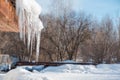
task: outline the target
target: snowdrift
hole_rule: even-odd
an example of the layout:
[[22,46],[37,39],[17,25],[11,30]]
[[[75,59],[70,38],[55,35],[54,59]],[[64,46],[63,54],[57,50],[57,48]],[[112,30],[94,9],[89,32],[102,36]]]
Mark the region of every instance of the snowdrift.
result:
[[69,73],[84,73],[99,74],[120,74],[120,64],[101,64],[96,66],[92,65],[67,65],[69,64],[61,66],[55,67],[49,67],[41,71],[41,72],[45,72],[43,73],[48,72],[57,72],[60,73],[58,72]]
[[5,75],[3,79],[4,80],[52,80],[50,79],[49,79],[46,77],[38,75],[36,75],[26,70],[21,68],[17,68],[17,69],[12,70]]
[[[68,64],[64,65],[56,67],[52,67],[52,66],[42,70],[43,71],[39,71],[39,67],[40,68],[42,67],[40,66],[37,67],[38,70],[36,70],[32,72],[27,71],[24,66],[24,69],[23,67],[19,67],[13,70],[12,70],[5,75],[3,80],[55,80],[53,79],[58,80],[95,80],[99,78],[101,78],[98,80],[119,80],[120,78],[120,64],[101,64],[96,66],[92,65],[71,65]],[[81,79],[79,78],[84,77]]]

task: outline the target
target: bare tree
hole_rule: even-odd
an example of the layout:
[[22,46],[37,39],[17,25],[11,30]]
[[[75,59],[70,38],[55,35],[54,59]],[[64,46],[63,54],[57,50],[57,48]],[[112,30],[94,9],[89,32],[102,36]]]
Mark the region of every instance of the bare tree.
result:
[[[113,22],[109,17],[105,17],[103,21],[100,23],[96,23],[93,25],[91,25],[95,27],[94,28],[91,34],[91,41],[85,46],[89,46],[88,49],[89,47],[89,51],[85,52],[86,53],[82,54],[88,58],[87,61],[91,61],[97,63],[111,63],[115,61],[112,59],[115,59],[114,55],[116,54],[116,48],[115,50],[116,46],[117,38],[115,30],[113,28]],[[87,49],[83,49],[83,53],[84,51],[85,50]]]

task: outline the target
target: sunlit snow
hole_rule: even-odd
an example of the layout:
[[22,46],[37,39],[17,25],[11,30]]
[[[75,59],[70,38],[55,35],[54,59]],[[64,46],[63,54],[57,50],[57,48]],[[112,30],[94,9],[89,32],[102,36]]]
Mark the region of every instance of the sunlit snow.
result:
[[24,68],[26,67],[24,66],[25,67],[18,67],[15,69],[14,69],[3,75],[0,75],[0,80],[120,80],[120,64],[102,64],[94,66],[95,65],[76,65],[66,64],[68,65],[64,65],[56,67],[48,67],[40,71],[41,70],[37,70],[42,68],[41,67],[43,66],[39,66],[39,68],[36,65],[36,68],[33,66],[26,66],[27,67],[34,67],[33,69],[36,69],[33,72],[26,71],[28,70]]
[[30,49],[31,53],[32,56],[32,47],[33,41],[34,43],[36,39],[36,61],[38,61],[39,53],[40,41],[40,37],[41,31],[43,27],[43,25],[39,17],[40,13],[41,13],[41,9],[40,5],[35,1],[37,0],[16,0],[16,13],[18,17],[19,24],[20,36],[21,39],[25,41],[23,42],[26,43],[25,39],[27,39],[27,47],[29,51]]

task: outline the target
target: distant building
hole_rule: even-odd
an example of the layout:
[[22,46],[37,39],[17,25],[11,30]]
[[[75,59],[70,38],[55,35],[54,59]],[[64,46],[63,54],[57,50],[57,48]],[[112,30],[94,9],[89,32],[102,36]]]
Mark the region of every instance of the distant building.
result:
[[12,62],[12,61],[9,55],[7,54],[0,54],[0,64],[11,64]]

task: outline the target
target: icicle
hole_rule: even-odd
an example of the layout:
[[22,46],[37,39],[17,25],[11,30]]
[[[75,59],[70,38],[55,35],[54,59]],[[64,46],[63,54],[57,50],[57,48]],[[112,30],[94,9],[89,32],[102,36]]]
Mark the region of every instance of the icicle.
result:
[[31,54],[32,50],[32,47],[33,41],[37,40],[35,41],[37,42],[36,45],[36,61],[38,61],[39,53],[40,41],[40,37],[41,31],[43,27],[43,25],[40,19],[39,20],[39,16],[41,12],[41,8],[39,4],[34,0],[16,0],[16,13],[18,17],[19,22],[20,38],[20,39],[24,40],[24,43],[26,43],[25,39],[27,39],[27,46],[28,50],[31,49],[30,52],[31,55],[32,53]]
[[40,40],[40,33],[42,32],[39,31],[36,36],[37,37],[37,41],[36,50],[36,62],[39,57],[39,52]]

